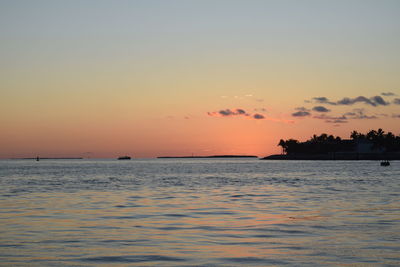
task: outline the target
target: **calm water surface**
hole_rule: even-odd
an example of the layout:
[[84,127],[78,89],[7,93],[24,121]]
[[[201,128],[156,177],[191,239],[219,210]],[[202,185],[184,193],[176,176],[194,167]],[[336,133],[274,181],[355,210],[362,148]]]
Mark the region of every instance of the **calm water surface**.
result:
[[392,162],[391,167],[381,167],[376,161],[262,161],[254,159],[179,159],[125,160],[43,160],[38,162],[27,160],[0,160],[0,265],[7,266],[253,266],[400,266],[400,162]]

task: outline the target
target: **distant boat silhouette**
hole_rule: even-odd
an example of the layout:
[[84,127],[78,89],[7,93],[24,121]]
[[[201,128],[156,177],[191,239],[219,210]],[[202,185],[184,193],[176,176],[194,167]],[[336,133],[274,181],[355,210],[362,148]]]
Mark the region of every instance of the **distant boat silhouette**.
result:
[[122,156],[117,158],[119,159],[117,160],[129,160],[132,158],[128,156]]
[[390,162],[387,160],[383,161],[379,164],[382,166],[390,166]]

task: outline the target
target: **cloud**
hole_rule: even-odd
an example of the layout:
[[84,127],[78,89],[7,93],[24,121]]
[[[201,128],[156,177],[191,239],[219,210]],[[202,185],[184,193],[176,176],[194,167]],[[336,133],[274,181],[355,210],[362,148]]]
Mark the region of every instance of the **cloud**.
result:
[[348,121],[346,120],[336,119],[334,120],[325,120],[326,123],[333,123],[337,124],[344,123],[348,123]]
[[363,96],[359,96],[355,98],[350,98],[346,97],[341,100],[337,101],[337,104],[340,105],[352,105],[359,102],[367,104],[374,106],[376,106],[376,104],[371,100]]
[[324,97],[315,97],[312,99],[320,103],[327,103],[329,101],[328,98]]
[[206,113],[210,116],[217,117],[225,117],[242,116],[254,119],[263,119],[265,118],[264,115],[258,113],[254,114],[247,113],[244,109],[238,108],[234,109],[225,109],[214,112],[208,112]]
[[265,118],[264,115],[256,113],[256,114],[253,115],[253,118],[256,119],[264,119]]
[[396,96],[396,94],[391,92],[382,92],[381,95],[386,96]]
[[219,113],[220,115],[225,116],[229,116],[234,115],[236,114],[232,111],[228,109],[224,110],[220,110]]
[[332,105],[336,105],[336,103],[331,101],[329,101],[329,99],[325,97],[314,97],[313,100],[317,103],[328,104]]
[[375,96],[368,98],[364,96],[359,96],[354,98],[346,97],[342,98],[341,100],[335,101],[330,101],[328,98],[324,97],[314,97],[313,100],[317,103],[327,104],[332,105],[352,105],[358,103],[363,103],[372,106],[376,107],[377,106],[386,106],[390,104],[390,103],[386,101],[380,96]]
[[346,123],[347,121],[347,117],[345,115],[339,116],[328,116],[324,114],[319,115],[315,116],[312,118],[318,119],[325,120],[325,122],[330,123]]
[[379,114],[375,114],[382,117],[389,117],[389,115],[387,114],[381,113]]
[[217,115],[224,117],[232,116],[243,115],[248,115],[245,110],[238,108],[238,109],[231,110],[233,109],[227,109],[221,110],[217,112],[208,112],[208,115],[213,116],[219,116]]
[[309,112],[310,110],[304,107],[296,107],[295,110],[300,111]]
[[310,112],[306,111],[298,111],[291,114],[293,115],[291,116],[296,117],[303,117],[310,116],[311,114]]
[[375,96],[370,99],[373,100],[376,105],[381,105],[385,106],[390,104],[390,103],[385,101],[381,96]]
[[348,116],[351,119],[377,119],[378,117],[374,115],[370,116],[366,115],[364,111],[364,109],[354,109],[353,112],[348,112],[344,114],[344,116]]
[[323,106],[316,106],[314,107],[313,107],[312,111],[313,109],[313,111],[325,113],[325,112],[329,112],[332,111],[328,109]]
[[236,113],[240,115],[242,115],[246,114],[245,110],[241,109],[236,109]]
[[291,116],[296,117],[304,117],[309,116],[311,115],[310,110],[304,107],[298,107],[294,109],[298,111],[291,114],[293,115]]
[[[291,114],[294,117],[303,117],[312,116],[312,118],[317,119],[323,120],[328,123],[345,123],[350,121],[348,120],[376,119],[385,117],[389,117],[390,115],[382,113],[376,113],[372,115],[366,113],[365,109],[359,108],[354,109],[350,112],[345,113],[342,115],[333,116],[329,116],[325,113],[331,112],[331,110],[325,106],[327,105],[338,106],[350,106],[359,103],[374,107],[387,106],[393,104],[400,105],[400,98],[396,98],[391,101],[386,101],[382,96],[390,97],[391,96],[395,96],[396,94],[389,92],[384,92],[380,95],[376,95],[371,97],[359,96],[353,98],[349,97],[345,97],[338,100],[330,100],[329,98],[322,96],[314,97],[310,100],[305,100],[304,103],[313,103],[324,104],[322,105],[314,105],[311,110],[306,107],[298,107],[294,109],[297,111]],[[398,116],[392,115],[393,118]]]
[[377,119],[378,117],[374,115],[366,115],[364,109],[355,109],[351,112],[348,112],[340,116],[329,116],[325,114],[321,114],[319,115],[313,116],[314,119],[318,119],[323,120],[328,123],[347,123],[349,119]]

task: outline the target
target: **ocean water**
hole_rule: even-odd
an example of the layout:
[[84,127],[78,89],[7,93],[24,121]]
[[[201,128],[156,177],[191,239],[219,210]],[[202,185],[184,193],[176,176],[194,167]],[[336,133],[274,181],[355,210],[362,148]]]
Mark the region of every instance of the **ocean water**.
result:
[[393,161],[390,167],[381,167],[377,161],[265,161],[254,159],[160,159],[136,160],[128,161],[106,160],[0,160],[0,266],[296,266],[400,266],[400,162]]

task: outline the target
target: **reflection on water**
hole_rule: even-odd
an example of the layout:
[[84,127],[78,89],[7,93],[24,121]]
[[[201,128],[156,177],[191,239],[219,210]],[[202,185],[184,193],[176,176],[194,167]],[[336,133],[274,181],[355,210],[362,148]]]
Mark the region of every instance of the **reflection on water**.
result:
[[400,164],[393,162],[390,168],[381,168],[378,162],[297,162],[245,160],[166,160],[137,160],[128,162],[108,161],[0,161],[0,265],[42,265],[93,266],[111,264],[121,266],[209,266],[330,265],[373,266],[378,265],[397,266],[400,262]]

